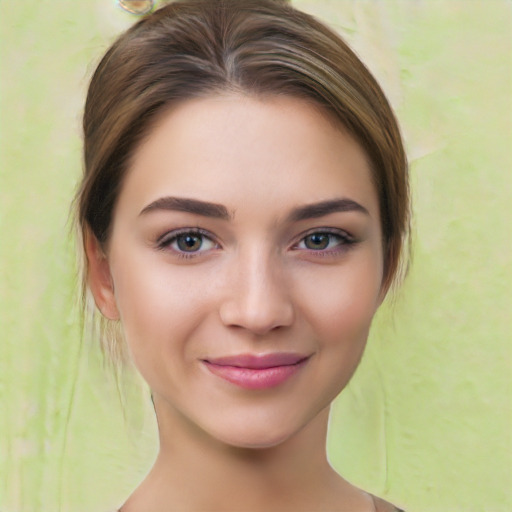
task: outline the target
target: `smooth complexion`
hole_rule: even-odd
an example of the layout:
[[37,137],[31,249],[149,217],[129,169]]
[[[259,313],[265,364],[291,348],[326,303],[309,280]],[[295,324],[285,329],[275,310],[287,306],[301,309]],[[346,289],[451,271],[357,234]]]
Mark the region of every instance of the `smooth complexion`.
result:
[[357,143],[321,111],[304,100],[287,97],[256,98],[232,93],[187,101],[172,108],[161,118],[135,154],[115,208],[111,236],[104,252],[90,235],[86,243],[90,266],[90,285],[100,310],[111,319],[120,319],[133,361],[153,392],[160,433],[160,454],[151,473],[125,505],[122,510],[342,510],[359,511],[374,510],[370,498],[337,476],[326,461],[325,442],[330,403],[349,381],[362,356],[373,315],[382,301],[383,252],[378,200],[365,154]]

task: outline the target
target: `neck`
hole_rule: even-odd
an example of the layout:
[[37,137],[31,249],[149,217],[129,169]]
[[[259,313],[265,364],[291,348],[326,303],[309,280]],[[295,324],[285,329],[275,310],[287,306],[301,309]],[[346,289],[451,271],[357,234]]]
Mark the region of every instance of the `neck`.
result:
[[267,510],[310,510],[318,508],[318,500],[325,499],[330,489],[343,482],[328,464],[325,448],[329,410],[322,411],[300,431],[276,446],[255,449],[234,447],[221,442],[203,431],[178,412],[155,397],[160,439],[160,451],[154,466],[146,479],[123,507],[123,512],[142,510],[194,510]]

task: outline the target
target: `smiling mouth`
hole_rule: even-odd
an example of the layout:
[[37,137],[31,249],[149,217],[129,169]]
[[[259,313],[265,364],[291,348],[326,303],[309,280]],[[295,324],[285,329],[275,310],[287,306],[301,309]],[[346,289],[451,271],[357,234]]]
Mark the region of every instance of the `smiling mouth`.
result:
[[252,390],[273,388],[285,382],[306,365],[311,356],[305,356],[300,354],[286,353],[277,353],[258,356],[246,354],[201,360],[202,362],[211,373],[231,383],[243,388]]

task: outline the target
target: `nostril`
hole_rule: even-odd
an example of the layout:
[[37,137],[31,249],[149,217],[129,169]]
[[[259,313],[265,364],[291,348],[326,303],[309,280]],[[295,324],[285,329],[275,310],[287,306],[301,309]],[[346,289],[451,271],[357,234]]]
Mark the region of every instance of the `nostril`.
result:
[[292,304],[286,301],[272,304],[268,303],[258,306],[232,300],[223,304],[220,310],[221,321],[227,326],[247,330],[258,335],[264,335],[270,332],[285,328],[293,323],[294,315]]

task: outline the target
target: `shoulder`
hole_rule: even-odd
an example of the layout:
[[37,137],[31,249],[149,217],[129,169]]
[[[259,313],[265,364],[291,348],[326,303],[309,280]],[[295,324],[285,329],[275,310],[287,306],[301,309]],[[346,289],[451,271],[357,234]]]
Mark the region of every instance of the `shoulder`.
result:
[[403,510],[380,498],[374,496],[373,498],[376,512],[404,512]]

